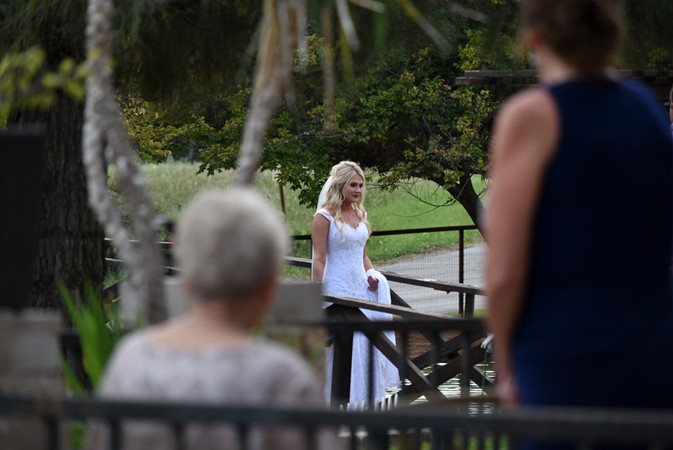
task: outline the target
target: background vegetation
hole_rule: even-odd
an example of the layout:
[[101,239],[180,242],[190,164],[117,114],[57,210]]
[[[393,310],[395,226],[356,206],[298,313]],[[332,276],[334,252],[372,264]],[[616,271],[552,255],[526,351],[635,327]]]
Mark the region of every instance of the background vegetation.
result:
[[[400,1],[382,0],[385,10],[377,12],[351,5],[350,11],[360,45],[359,51],[349,51],[348,38],[338,25],[333,1],[307,1],[308,5],[308,56],[296,63],[294,101],[287,101],[268,132],[262,168],[296,192],[303,203],[310,205],[332,164],[342,159],[352,159],[373,170],[388,188],[405,187],[409,176],[433,181],[464,207],[472,221],[476,221],[481,205],[475,175],[483,175],[488,167],[487,145],[491,119],[498,104],[489,91],[457,87],[454,79],[468,69],[528,69],[528,57],[517,49],[517,0]],[[233,167],[249,102],[256,33],[263,3],[244,0],[173,0],[166,2],[142,0],[116,0],[118,15],[115,21],[118,93],[138,153],[147,162],[161,162],[169,158],[199,162],[202,169],[213,173]],[[103,276],[103,235],[87,205],[81,156],[82,105],[77,100],[82,74],[85,0],[7,0],[0,2],[0,124],[18,125],[37,121],[46,123],[49,131],[36,265],[34,272],[34,307],[63,307],[56,285],[59,280],[73,287],[87,279],[100,288]],[[673,69],[673,3],[669,0],[623,0],[629,32],[619,64],[623,68]],[[335,59],[334,97],[328,106],[322,68],[326,40],[332,40]],[[409,17],[412,9],[422,12],[442,39],[429,39]],[[33,96],[35,86],[47,93],[46,98]],[[425,201],[435,201],[435,190],[431,190]],[[324,33],[326,22],[333,31],[331,36]],[[425,215],[422,224],[431,224],[430,215]]]
[[[460,205],[437,207],[418,200],[414,196],[431,200],[437,204],[451,203],[449,193],[430,181],[409,179],[405,181],[405,188],[392,192],[380,189],[377,175],[370,172],[365,200],[365,205],[374,230],[385,230],[471,224],[469,217]],[[154,204],[156,213],[173,220],[178,219],[180,209],[199,191],[209,188],[225,188],[233,184],[233,171],[227,170],[210,176],[204,173],[197,173],[199,164],[182,162],[142,165],[149,192]],[[368,253],[373,260],[380,261],[457,245],[457,233],[424,233],[420,234],[373,238],[368,245]],[[285,216],[290,234],[310,234],[311,224],[315,206],[302,205],[299,200],[299,193],[286,188],[284,192],[285,204]],[[256,186],[280,211],[281,201],[279,185],[274,179],[274,174],[266,172],[257,177]],[[308,242],[297,242],[294,252],[296,256],[310,258],[310,246]],[[478,232],[469,232],[465,235],[470,240],[478,239]],[[484,185],[482,179],[475,179],[474,183],[480,188]],[[111,189],[115,190],[113,172],[110,177]]]

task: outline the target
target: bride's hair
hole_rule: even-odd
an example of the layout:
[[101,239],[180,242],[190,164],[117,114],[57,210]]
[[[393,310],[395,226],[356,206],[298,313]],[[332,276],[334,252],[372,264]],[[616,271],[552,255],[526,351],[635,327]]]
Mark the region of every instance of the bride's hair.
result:
[[[363,178],[363,183],[366,183],[365,175],[360,166],[353,162],[349,161],[342,161],[331,168],[331,172],[332,182],[327,191],[325,199],[320,208],[324,208],[334,213],[334,218],[341,222],[342,215],[341,208],[343,200],[343,196],[342,191],[344,187],[354,176],[358,175]],[[364,197],[364,188],[360,200],[352,205],[357,215],[365,224],[370,234],[371,232],[371,227],[366,217],[366,212],[363,205]],[[338,231],[342,232],[341,227]]]

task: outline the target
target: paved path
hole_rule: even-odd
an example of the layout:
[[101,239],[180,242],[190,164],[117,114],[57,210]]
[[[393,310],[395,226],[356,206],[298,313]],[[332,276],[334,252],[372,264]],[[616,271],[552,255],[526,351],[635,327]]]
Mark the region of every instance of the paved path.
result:
[[[394,272],[416,278],[429,279],[447,282],[458,282],[458,251],[437,251],[411,257],[392,264],[377,266],[381,270]],[[413,307],[421,311],[436,313],[458,312],[458,293],[449,294],[431,289],[391,282],[391,288]],[[478,287],[484,287],[483,274],[483,260],[485,253],[485,244],[479,244],[465,249],[464,256],[465,260],[464,283]],[[485,297],[478,296],[475,302],[475,309],[485,309]]]

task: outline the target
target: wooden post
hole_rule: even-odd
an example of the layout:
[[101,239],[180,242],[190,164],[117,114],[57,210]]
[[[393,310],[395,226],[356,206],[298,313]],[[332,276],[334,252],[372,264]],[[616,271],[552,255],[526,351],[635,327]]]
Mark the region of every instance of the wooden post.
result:
[[[333,337],[333,359],[331,385],[331,397],[333,406],[348,405],[350,398],[351,370],[352,362],[353,335],[348,333],[341,333]],[[345,316],[348,309],[338,305],[333,304],[326,309],[328,317],[338,317],[342,320],[346,320]]]

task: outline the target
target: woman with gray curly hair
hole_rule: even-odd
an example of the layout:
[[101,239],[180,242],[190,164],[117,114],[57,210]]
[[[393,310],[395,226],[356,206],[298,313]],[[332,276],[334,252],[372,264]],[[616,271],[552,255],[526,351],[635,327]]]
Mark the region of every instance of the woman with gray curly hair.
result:
[[[256,339],[252,332],[269,306],[276,287],[279,272],[288,247],[288,235],[280,217],[265,200],[252,191],[238,188],[223,192],[205,192],[197,196],[183,212],[177,230],[176,253],[185,292],[190,301],[190,309],[182,317],[128,336],[118,346],[108,365],[98,395],[104,398],[237,405],[290,405],[295,404],[324,405],[319,384],[307,364],[297,355],[278,345]],[[123,426],[123,449],[130,450],[172,448],[172,435],[167,425],[133,422]],[[189,425],[186,430],[186,448],[242,448],[233,429],[223,425]],[[259,449],[315,448],[299,432],[287,429],[253,427],[246,448]],[[88,435],[87,448],[101,448],[107,442],[105,429],[97,424]],[[319,433],[319,448],[339,448],[333,433]]]

